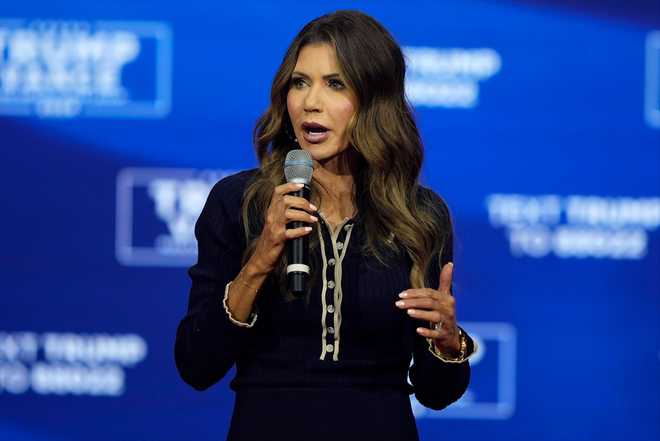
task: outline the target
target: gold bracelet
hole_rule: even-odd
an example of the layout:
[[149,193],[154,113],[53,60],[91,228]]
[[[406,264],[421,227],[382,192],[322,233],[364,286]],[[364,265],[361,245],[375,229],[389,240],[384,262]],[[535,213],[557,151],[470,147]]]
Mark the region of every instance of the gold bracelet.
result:
[[253,290],[254,290],[255,293],[258,293],[259,289],[260,288],[256,288],[248,284],[244,281],[240,279],[240,278],[242,274],[242,269],[233,281],[235,282],[237,281],[243,285]]
[[429,339],[430,349],[433,354],[438,358],[444,362],[453,363],[462,363],[465,359],[466,354],[467,350],[467,338],[465,334],[460,327],[456,327],[458,328],[460,344],[460,351],[458,356],[454,358],[442,353],[435,345],[433,339]]

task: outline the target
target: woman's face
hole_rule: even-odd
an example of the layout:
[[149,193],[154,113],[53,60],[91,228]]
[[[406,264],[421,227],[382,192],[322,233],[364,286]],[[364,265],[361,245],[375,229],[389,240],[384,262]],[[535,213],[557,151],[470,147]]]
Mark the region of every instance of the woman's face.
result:
[[347,127],[357,108],[357,100],[355,94],[348,87],[346,81],[341,73],[334,49],[330,44],[308,44],[301,49],[293,72],[287,97],[288,114],[293,125],[295,135],[301,148],[309,152],[314,160],[321,162],[335,157],[348,147]]

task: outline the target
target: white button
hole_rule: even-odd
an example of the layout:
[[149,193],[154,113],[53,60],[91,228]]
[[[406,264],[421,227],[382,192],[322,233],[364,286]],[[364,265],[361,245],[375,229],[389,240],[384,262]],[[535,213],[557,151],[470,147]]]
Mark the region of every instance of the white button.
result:
[[333,289],[335,286],[335,282],[331,280],[327,283],[328,288]]
[[335,259],[333,258],[329,259],[328,262],[329,266],[334,266],[335,264]]
[[329,352],[333,352],[334,348],[334,345],[330,344],[327,344],[326,347],[326,351]]
[[343,248],[344,244],[341,242],[337,242],[337,244],[336,245],[338,250],[344,249]]
[[335,309],[333,305],[328,305],[327,308],[327,312],[332,314],[333,312],[334,314]]
[[333,327],[328,327],[327,329],[328,333],[333,334],[334,334],[335,331]]

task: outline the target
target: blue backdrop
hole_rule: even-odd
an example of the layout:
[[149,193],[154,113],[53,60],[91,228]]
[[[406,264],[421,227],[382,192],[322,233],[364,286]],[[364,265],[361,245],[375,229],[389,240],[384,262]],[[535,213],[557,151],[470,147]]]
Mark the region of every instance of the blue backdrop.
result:
[[473,361],[473,381],[462,399],[441,413],[413,404],[422,439],[509,440],[660,440],[660,6],[655,2],[526,2],[522,1],[364,2],[156,2],[119,0],[106,2],[22,0],[0,6],[0,120],[2,223],[0,322],[0,440],[139,440],[224,439],[234,400],[226,379],[204,393],[194,392],[179,379],[173,361],[174,330],[185,311],[189,286],[186,270],[195,260],[194,223],[213,183],[229,173],[257,165],[251,147],[251,127],[267,105],[271,80],[289,42],[308,20],[339,8],[358,8],[381,20],[404,48],[409,65],[407,91],[416,113],[427,151],[422,180],[446,198],[452,210],[457,232],[455,281],[459,322],[479,340],[481,349]]

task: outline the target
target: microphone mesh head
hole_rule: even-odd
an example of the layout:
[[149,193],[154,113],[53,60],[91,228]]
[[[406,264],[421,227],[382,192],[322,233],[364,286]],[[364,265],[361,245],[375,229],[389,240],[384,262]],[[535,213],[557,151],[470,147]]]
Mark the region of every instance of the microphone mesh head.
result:
[[287,183],[298,183],[309,184],[311,180],[313,171],[313,166],[311,156],[307,151],[300,149],[295,149],[289,151],[286,157],[284,165],[284,171]]

